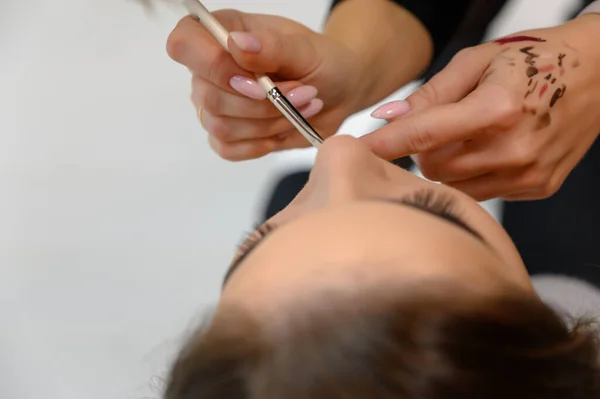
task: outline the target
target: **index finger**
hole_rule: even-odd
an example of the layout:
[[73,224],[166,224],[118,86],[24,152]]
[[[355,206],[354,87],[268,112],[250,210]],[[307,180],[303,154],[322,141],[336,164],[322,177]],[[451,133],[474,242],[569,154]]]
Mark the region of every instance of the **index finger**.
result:
[[[169,36],[167,42],[167,52],[173,60],[187,67],[192,73],[205,79],[225,90],[237,94],[229,85],[229,80],[234,76],[242,76],[254,79],[254,76],[240,67],[233,58],[202,25],[191,16],[187,16],[181,19]],[[215,17],[229,30],[240,30],[241,19],[235,11],[228,10],[214,13]]]
[[483,84],[459,102],[432,106],[408,115],[360,138],[379,157],[390,160],[436,149],[452,142],[471,138],[479,132],[498,123],[504,123],[517,107],[513,107],[512,100],[507,98],[505,90],[496,85]]

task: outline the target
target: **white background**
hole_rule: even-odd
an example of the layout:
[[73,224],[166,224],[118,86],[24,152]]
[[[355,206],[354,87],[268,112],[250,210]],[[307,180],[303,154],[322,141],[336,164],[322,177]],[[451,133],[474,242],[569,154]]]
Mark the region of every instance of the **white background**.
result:
[[[1,0],[0,15],[0,397],[8,399],[137,399],[160,396],[152,387],[153,376],[160,376],[180,337],[203,308],[216,298],[225,267],[243,232],[249,229],[271,177],[311,152],[279,155],[241,164],[224,162],[210,152],[189,100],[189,77],[186,70],[166,57],[165,38],[184,11],[161,7],[155,16],[149,16],[132,0]],[[319,30],[329,0],[214,1],[205,1],[210,9],[229,7],[288,16]],[[494,35],[560,22],[569,1],[528,0],[513,4],[504,25],[494,27]],[[370,124],[364,114],[346,124],[349,132]]]

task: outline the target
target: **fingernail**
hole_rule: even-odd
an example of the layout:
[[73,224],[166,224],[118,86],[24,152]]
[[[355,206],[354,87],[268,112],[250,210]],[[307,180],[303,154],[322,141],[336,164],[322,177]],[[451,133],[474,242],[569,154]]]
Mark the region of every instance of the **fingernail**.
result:
[[322,100],[318,99],[313,99],[305,108],[300,111],[302,115],[306,118],[309,118],[316,115],[317,114],[323,109],[324,103]]
[[259,39],[255,35],[245,32],[241,32],[237,31],[235,32],[231,32],[230,35],[235,44],[242,50],[248,52],[256,53],[260,52],[262,47]]
[[249,78],[241,76],[233,76],[230,81],[230,86],[239,93],[251,98],[259,100],[262,100],[266,98],[266,94],[263,88],[255,81]]
[[410,111],[410,106],[408,102],[404,101],[394,101],[383,105],[379,107],[372,112],[371,117],[378,119],[389,119],[403,115]]
[[302,106],[307,104],[311,101],[316,98],[318,92],[316,88],[312,86],[302,86],[292,90],[285,95],[291,103],[296,107]]

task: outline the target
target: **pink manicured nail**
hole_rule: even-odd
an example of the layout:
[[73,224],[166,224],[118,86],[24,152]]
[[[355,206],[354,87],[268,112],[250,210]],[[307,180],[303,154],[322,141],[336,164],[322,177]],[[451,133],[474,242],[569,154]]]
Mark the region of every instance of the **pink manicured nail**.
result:
[[324,103],[322,100],[318,99],[313,99],[305,108],[300,111],[304,118],[309,118],[316,115],[317,114],[323,109]]
[[234,76],[230,81],[230,86],[239,93],[251,98],[259,100],[262,100],[266,98],[266,94],[263,88],[255,81],[249,78],[240,76]]
[[296,107],[302,106],[307,104],[311,101],[316,98],[318,92],[316,88],[312,86],[302,86],[292,90],[286,94],[286,98]]
[[262,47],[259,39],[255,35],[245,32],[235,31],[237,32],[231,32],[230,35],[235,44],[242,50],[248,52],[255,53],[259,53]]
[[382,105],[372,112],[371,117],[378,119],[389,119],[403,115],[410,111],[410,106],[408,102],[404,101],[394,101],[389,103]]

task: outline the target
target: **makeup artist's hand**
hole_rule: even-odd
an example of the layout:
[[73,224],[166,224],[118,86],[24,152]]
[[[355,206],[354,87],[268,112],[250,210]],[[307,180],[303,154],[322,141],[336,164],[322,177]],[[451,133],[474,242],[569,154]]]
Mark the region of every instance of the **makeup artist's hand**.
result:
[[255,81],[252,72],[268,73],[288,98],[324,137],[334,134],[343,121],[353,111],[353,84],[357,68],[356,55],[341,44],[315,32],[300,24],[283,17],[242,13],[234,10],[223,10],[212,13],[231,34],[228,43],[231,54],[225,51],[200,23],[189,16],[181,20],[168,39],[167,50],[171,58],[187,67],[192,74],[192,100],[197,110],[200,121],[209,134],[209,142],[214,151],[224,159],[235,161],[257,158],[274,151],[309,146],[307,142],[265,97],[265,93]]
[[541,199],[553,195],[594,142],[600,131],[600,49],[597,39],[600,35],[600,14],[581,17],[559,27],[525,32],[467,49],[457,54],[447,67],[404,101],[388,104],[375,111],[374,116],[390,120],[390,124],[362,138],[381,158],[392,159],[411,154],[426,178],[453,186],[479,200],[501,197],[507,200]]

